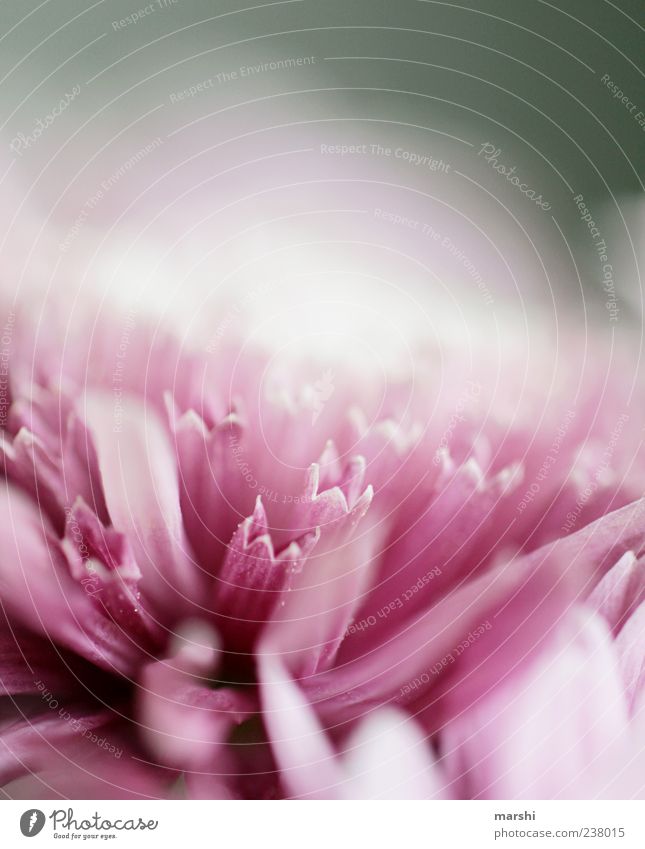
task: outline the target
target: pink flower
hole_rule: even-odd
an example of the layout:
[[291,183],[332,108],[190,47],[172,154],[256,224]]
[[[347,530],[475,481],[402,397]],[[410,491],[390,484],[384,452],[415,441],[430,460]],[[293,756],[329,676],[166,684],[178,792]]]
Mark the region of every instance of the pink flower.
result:
[[640,426],[615,390],[611,398],[593,385],[573,399],[565,385],[549,395],[520,396],[509,382],[504,396],[455,356],[447,382],[433,351],[419,352],[417,377],[378,378],[305,359],[277,368],[268,354],[222,340],[213,353],[132,321],[78,321],[65,333],[55,321],[36,327],[21,313],[10,315],[1,424],[4,477],[0,515],[0,774],[6,797],[299,797],[363,798],[637,796],[643,794],[645,573],[642,556],[645,533]]

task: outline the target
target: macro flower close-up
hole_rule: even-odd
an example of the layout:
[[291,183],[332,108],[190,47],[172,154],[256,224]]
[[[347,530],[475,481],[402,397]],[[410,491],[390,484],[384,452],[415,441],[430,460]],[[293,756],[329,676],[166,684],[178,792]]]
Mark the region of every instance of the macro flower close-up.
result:
[[617,395],[592,384],[574,400],[563,387],[551,409],[540,411],[538,390],[514,410],[511,398],[487,399],[485,385],[450,361],[450,387],[433,363],[438,352],[419,352],[417,378],[322,373],[300,360],[272,362],[268,354],[227,343],[213,356],[180,346],[171,334],[141,326],[83,322],[84,332],[66,335],[50,323],[36,331],[25,313],[9,312],[5,321],[15,341],[7,371],[7,400],[2,435],[2,780],[8,797],[280,798],[531,798],[641,796],[643,787],[645,572],[645,507],[639,497],[643,457],[630,415],[617,413]]
[[420,839],[455,849],[529,839],[615,838],[623,849],[642,844],[645,789],[645,402],[643,266],[643,15],[637,0],[481,0],[470,2],[347,0],[156,0],[137,9],[127,0],[6,0],[0,6],[0,799],[0,833],[10,849],[24,838],[146,840],[202,846],[206,840],[279,840],[284,849],[305,838],[317,849],[341,839],[376,847]]

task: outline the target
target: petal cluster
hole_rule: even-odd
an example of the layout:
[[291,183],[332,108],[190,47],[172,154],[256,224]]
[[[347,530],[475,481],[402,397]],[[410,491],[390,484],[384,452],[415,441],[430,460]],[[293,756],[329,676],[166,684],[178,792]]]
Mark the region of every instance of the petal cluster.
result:
[[621,399],[592,384],[572,400],[563,389],[544,404],[538,393],[521,404],[457,365],[447,387],[426,351],[422,374],[379,381],[349,365],[344,373],[302,361],[271,375],[271,354],[231,342],[213,354],[143,325],[128,329],[127,344],[117,322],[102,322],[62,343],[56,329],[38,330],[22,312],[15,323],[8,368],[8,409],[0,430],[0,779],[5,797],[144,798],[477,798],[642,797],[645,783],[645,531],[639,416]]

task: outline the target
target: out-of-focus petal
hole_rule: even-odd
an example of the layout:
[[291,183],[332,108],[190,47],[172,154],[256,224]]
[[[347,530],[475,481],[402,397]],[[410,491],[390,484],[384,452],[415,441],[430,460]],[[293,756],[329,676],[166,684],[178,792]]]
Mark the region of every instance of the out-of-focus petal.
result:
[[93,732],[104,727],[111,719],[110,711],[93,712],[85,706],[60,702],[52,697],[39,715],[18,719],[0,730],[0,785],[5,784],[23,774],[41,769],[57,757],[59,748],[75,740],[79,740]]
[[596,798],[623,792],[631,796],[629,782],[620,789],[615,785],[616,763],[628,762],[627,710],[610,638],[603,621],[583,611],[572,611],[559,633],[552,651],[544,654],[540,660],[451,722],[443,734],[444,763],[461,795],[489,799],[550,798]]
[[167,659],[151,662],[142,671],[138,692],[138,711],[142,734],[149,748],[162,763],[178,769],[191,770],[206,769],[215,762],[219,750],[235,726],[239,724],[250,714],[250,703],[243,693],[227,688],[212,689],[207,685],[217,658],[216,638],[208,628],[196,625],[184,628],[181,637],[175,637],[174,654]]
[[82,409],[95,441],[107,506],[114,527],[128,537],[142,574],[141,589],[157,606],[181,615],[181,610],[199,599],[202,583],[199,570],[192,560],[184,534],[179,503],[177,469],[172,447],[156,413],[131,397],[124,397],[118,410],[112,397],[104,393],[88,393]]
[[81,671],[88,677],[88,669],[74,670],[73,659],[69,652],[64,652],[47,639],[36,635],[24,628],[9,622],[4,611],[0,610],[0,696],[7,694],[13,695],[38,692],[38,684],[41,683],[59,693],[67,693],[78,688],[74,673]]
[[338,798],[340,794],[339,787],[343,777],[335,752],[319,724],[311,707],[302,691],[289,675],[279,657],[264,652],[258,659],[264,719],[285,788],[290,796],[298,798]]
[[627,703],[631,712],[640,701],[645,689],[645,602],[642,602],[623,627],[615,641],[615,649],[618,656],[619,665],[625,686]]
[[51,744],[40,738],[40,745],[34,743],[34,754],[25,763],[29,768],[3,786],[0,792],[7,799],[97,799],[168,799],[180,795],[175,789],[178,779],[177,773],[144,763],[119,735],[109,727],[87,728],[86,736],[68,736]]
[[411,718],[402,711],[390,707],[377,710],[361,722],[349,738],[343,759],[343,767],[348,780],[343,789],[347,799],[431,799],[442,798],[444,790],[444,781],[439,767],[435,762],[429,741]]
[[426,739],[408,716],[391,708],[379,710],[359,723],[347,742],[342,755],[336,752],[303,692],[290,676],[280,658],[264,653],[259,658],[262,687],[264,716],[275,756],[281,771],[281,778],[289,795],[296,798],[374,799],[381,798],[427,799],[440,797],[442,793],[442,780]]
[[93,442],[74,408],[74,403],[61,389],[45,388],[33,384],[28,395],[15,400],[9,412],[7,431],[0,441],[6,474],[33,496],[58,528],[63,524],[65,512],[80,495],[105,520],[107,516]]
[[[426,610],[408,621],[386,641],[358,651],[351,635],[346,638],[333,668],[302,679],[302,683],[312,701],[323,714],[338,721],[361,715],[367,708],[393,701],[404,703],[415,702],[426,692],[433,707],[428,709],[436,722],[440,717],[432,694],[447,670],[460,677],[460,690],[456,696],[450,686],[443,694],[445,711],[455,710],[460,702],[476,699],[483,685],[490,686],[490,673],[494,671],[497,677],[505,675],[517,659],[534,650],[574,597],[575,588],[565,580],[558,584],[554,577],[557,573],[555,560],[548,558],[543,562],[534,563],[525,558],[506,563],[455,589]],[[486,673],[474,678],[468,660],[473,648],[466,652],[460,650],[464,640],[487,646],[483,654],[501,652]]]

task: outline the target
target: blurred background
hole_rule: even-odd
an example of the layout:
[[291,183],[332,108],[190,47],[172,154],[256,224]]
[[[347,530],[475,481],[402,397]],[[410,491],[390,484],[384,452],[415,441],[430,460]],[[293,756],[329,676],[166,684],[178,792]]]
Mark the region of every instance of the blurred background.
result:
[[591,339],[628,329],[639,340],[642,320],[644,125],[643,71],[645,9],[641,0],[481,0],[456,3],[433,0],[284,0],[246,3],[229,0],[139,0],[4,0],[0,10],[0,187],[3,195],[0,270],[4,297],[27,291],[73,309],[88,294],[152,309],[199,332],[207,348],[243,321],[258,335],[287,337],[296,325],[332,349],[339,335],[376,331],[380,346],[405,348],[412,336],[449,337],[456,346],[476,336],[497,344],[502,326],[526,345],[559,343],[573,330]]

